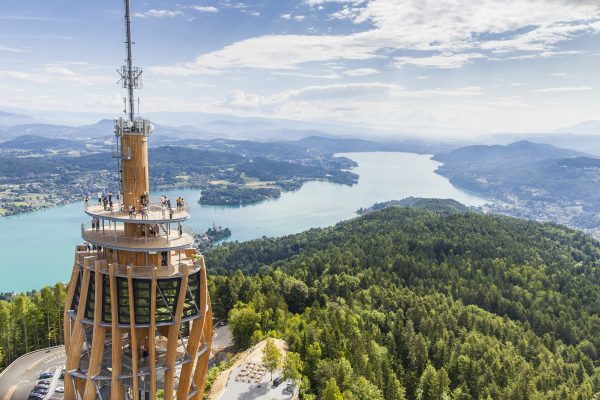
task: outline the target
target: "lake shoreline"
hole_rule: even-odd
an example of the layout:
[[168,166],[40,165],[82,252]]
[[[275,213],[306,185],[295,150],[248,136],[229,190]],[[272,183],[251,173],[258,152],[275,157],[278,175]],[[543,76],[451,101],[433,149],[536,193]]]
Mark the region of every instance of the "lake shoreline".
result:
[[[322,181],[307,181],[297,191],[283,192],[280,198],[247,205],[212,206],[196,204],[201,190],[189,189],[162,190],[153,192],[166,195],[173,199],[181,196],[189,201],[191,216],[188,222],[196,232],[204,232],[214,224],[230,228],[233,235],[224,241],[245,241],[264,237],[275,237],[302,232],[314,227],[325,227],[356,217],[356,210],[376,203],[408,197],[452,198],[467,205],[485,204],[485,199],[466,193],[450,184],[448,180],[434,172],[439,164],[426,156],[413,153],[389,152],[363,152],[359,153],[340,153],[360,164],[354,170],[360,177],[358,183],[352,186]],[[80,224],[88,219],[83,210],[82,201],[49,208],[43,210],[0,218],[0,240],[7,256],[0,267],[5,277],[0,284],[0,292],[23,291],[35,289],[67,279],[73,266],[73,250],[75,245],[82,242]],[[33,257],[26,254],[43,255],[43,264]]]

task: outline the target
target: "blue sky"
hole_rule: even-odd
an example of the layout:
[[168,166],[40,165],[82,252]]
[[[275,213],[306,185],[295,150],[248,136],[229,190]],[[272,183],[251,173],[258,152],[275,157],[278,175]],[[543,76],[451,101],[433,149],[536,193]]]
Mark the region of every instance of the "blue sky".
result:
[[[189,1],[132,1],[135,64],[144,68],[144,89],[140,92],[142,111],[197,111],[339,123],[385,132],[458,132],[468,135],[490,132],[542,132],[592,119],[600,119],[600,2],[583,0],[419,0]],[[3,1],[0,19],[0,106],[44,110],[113,112],[116,116],[122,108],[122,95],[115,70],[124,60],[122,0],[30,0],[18,2]]]

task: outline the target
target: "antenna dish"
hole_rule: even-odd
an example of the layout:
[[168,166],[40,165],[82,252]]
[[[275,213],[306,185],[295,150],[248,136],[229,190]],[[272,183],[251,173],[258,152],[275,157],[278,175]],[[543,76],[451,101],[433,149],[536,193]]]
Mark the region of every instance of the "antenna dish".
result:
[[127,120],[127,126],[130,128],[132,128],[134,124],[133,121],[129,120],[128,122]]
[[153,132],[155,128],[153,124],[151,123],[150,122],[149,129],[149,133],[152,133]]

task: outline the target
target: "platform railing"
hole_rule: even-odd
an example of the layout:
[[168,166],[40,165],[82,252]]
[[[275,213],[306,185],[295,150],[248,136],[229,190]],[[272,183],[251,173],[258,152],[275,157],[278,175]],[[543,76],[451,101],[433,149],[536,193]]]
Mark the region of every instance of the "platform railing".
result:
[[[97,199],[91,199],[84,203],[84,209],[92,214],[96,213],[96,209],[98,209],[98,216],[103,212],[120,213],[118,214],[128,215],[128,206],[120,202],[113,201],[112,209],[109,205],[105,210],[103,204],[98,204]],[[159,201],[151,201],[146,208],[146,213],[159,213],[162,219],[168,220],[170,215],[169,208],[165,206],[164,210],[161,202]],[[181,213],[190,214],[190,205],[185,201],[183,205],[178,207],[172,203],[171,207],[174,217],[178,217]],[[142,219],[140,208],[136,208],[133,219]],[[164,212],[166,216],[162,217],[162,212]]]
[[[143,241],[145,242],[150,241],[175,240],[184,235],[190,235],[193,241],[194,235],[194,231],[192,226],[180,224],[179,226],[171,227],[168,235],[159,224],[159,233],[155,236],[150,235],[139,237],[126,237],[127,240],[139,241]],[[124,231],[122,226],[116,229],[111,226],[104,226],[104,229],[100,223],[99,228],[92,228],[93,222],[89,221],[81,224],[81,229],[82,235],[85,239],[87,232],[101,232],[103,238],[114,239],[115,235],[121,238]],[[138,220],[142,223],[145,220]]]

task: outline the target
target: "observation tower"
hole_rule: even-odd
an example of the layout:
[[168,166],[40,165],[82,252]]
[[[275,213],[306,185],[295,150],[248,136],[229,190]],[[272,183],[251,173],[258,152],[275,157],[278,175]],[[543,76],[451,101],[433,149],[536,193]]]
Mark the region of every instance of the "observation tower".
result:
[[158,390],[163,390],[165,400],[200,400],[203,393],[212,339],[212,317],[204,258],[194,247],[193,230],[184,224],[190,215],[187,205],[152,202],[149,195],[148,139],[153,129],[151,122],[135,115],[134,89],[141,87],[141,69],[132,66],[131,18],[129,0],[124,0],[127,53],[126,65],[119,70],[123,87],[127,89],[126,118],[115,119],[114,128],[116,146],[111,155],[118,160],[120,193],[107,196],[105,201],[92,198],[85,202],[85,212],[92,220],[81,225],[81,234],[86,243],[76,246],[75,259],[65,301],[64,322],[64,339],[67,356],[65,371],[65,400],[84,399],[141,400],[156,399]]

